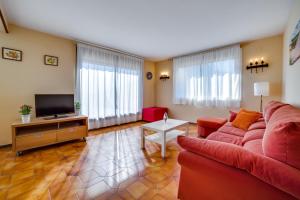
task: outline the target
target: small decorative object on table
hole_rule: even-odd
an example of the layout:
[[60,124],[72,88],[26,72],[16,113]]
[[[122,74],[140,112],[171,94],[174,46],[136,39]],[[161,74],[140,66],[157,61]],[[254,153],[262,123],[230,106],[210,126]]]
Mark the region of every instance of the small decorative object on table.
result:
[[167,121],[168,117],[167,112],[165,112],[163,117],[165,124]]
[[22,105],[20,108],[20,111],[19,111],[21,114],[22,123],[29,123],[30,121],[30,119],[31,115],[30,115],[32,108],[32,106],[28,105],[24,104],[26,105]]
[[80,115],[80,112],[81,106],[80,102],[76,101],[78,102],[75,102],[75,111],[76,115]]

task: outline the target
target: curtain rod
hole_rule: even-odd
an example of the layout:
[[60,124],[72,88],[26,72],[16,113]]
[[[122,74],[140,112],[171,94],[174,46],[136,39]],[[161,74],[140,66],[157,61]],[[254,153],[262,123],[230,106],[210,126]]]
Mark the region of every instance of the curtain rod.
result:
[[124,51],[112,48],[105,46],[92,43],[79,40],[75,40],[77,43],[81,43],[92,46],[100,48],[111,51],[125,55],[135,57],[140,59],[144,59],[144,57],[129,53],[129,52]]
[[232,46],[237,45],[241,46],[240,45],[240,43],[234,43],[236,44],[232,44],[218,47],[214,48],[212,48],[200,51],[194,52],[187,54],[185,54],[177,56],[170,58],[172,61],[175,57],[176,58],[187,56],[190,56],[202,53],[204,53],[214,50],[218,50]]

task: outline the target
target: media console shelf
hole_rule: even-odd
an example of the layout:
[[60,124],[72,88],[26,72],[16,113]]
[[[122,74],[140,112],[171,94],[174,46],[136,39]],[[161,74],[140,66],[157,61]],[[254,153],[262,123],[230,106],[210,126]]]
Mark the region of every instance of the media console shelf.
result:
[[18,157],[22,151],[35,148],[49,145],[67,141],[78,139],[86,139],[88,132],[88,118],[85,116],[71,116],[64,118],[50,119],[48,120],[36,118],[37,119],[32,119],[30,123],[22,123],[20,120],[12,124],[12,148]]

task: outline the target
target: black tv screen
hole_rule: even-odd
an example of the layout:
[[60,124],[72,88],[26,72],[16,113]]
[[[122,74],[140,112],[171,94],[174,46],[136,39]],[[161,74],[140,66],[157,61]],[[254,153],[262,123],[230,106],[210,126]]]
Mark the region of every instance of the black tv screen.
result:
[[35,95],[35,99],[36,117],[39,117],[48,116],[55,115],[53,116],[71,113],[74,113],[74,95],[72,94],[37,94]]

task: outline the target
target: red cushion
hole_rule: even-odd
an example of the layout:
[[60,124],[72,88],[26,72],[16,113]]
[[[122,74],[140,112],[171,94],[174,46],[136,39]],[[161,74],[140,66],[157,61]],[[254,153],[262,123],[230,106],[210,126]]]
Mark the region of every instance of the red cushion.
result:
[[257,139],[255,140],[248,141],[244,144],[243,148],[254,153],[255,153],[263,155],[262,144],[262,139]]
[[267,125],[265,133],[263,139],[263,150],[265,155],[275,159],[286,163],[299,169],[300,169],[300,110],[294,107],[288,105],[280,108],[275,111],[272,115]]
[[275,101],[270,101],[264,108],[264,110],[263,115],[266,122],[267,124],[270,119],[273,113],[279,108],[283,106],[287,105],[289,104],[285,104],[281,102]]
[[261,120],[258,120],[258,121],[254,123],[251,125],[250,126],[248,129],[248,131],[258,129],[265,129],[266,128],[266,124],[265,121]]
[[229,114],[230,112],[229,122],[235,121],[234,120],[236,117],[238,112],[232,111],[230,109]]
[[246,131],[243,130],[239,128],[237,128],[231,125],[233,124],[229,122],[227,123],[226,124],[217,130],[220,132],[221,132],[233,135],[240,136],[244,136],[246,132]]
[[300,198],[300,174],[298,170],[290,166],[270,158],[264,156],[259,154],[253,153],[239,146],[205,139],[194,138],[182,136],[178,136],[177,140],[180,146],[188,151],[192,152],[197,155],[205,157],[230,166],[244,170],[253,175],[259,179],[265,182],[270,184],[275,187],[292,195],[297,198]]
[[243,138],[242,143],[244,144],[249,141],[253,140],[262,139],[264,135],[265,131],[265,129],[256,129],[248,131],[247,131],[244,137]]
[[217,131],[212,133],[205,139],[211,140],[223,142],[228,143],[239,145],[242,145],[242,137],[237,136],[221,132]]

